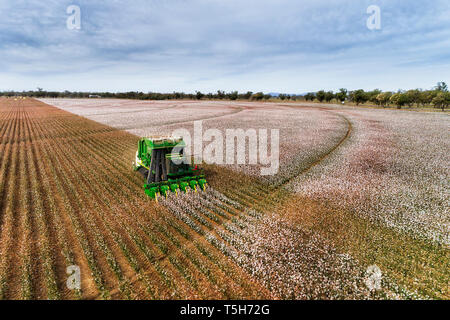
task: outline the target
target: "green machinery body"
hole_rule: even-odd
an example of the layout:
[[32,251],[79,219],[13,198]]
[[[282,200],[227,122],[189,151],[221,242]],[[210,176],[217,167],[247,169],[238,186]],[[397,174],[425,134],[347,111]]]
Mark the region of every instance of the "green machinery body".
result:
[[157,201],[159,194],[166,197],[170,191],[178,195],[178,189],[185,193],[189,190],[197,191],[198,187],[205,191],[207,183],[204,174],[196,166],[194,167],[184,154],[184,150],[185,144],[182,138],[176,137],[150,137],[148,138],[141,138],[138,143],[138,149],[136,153],[136,160],[133,166],[134,170],[140,172],[146,179],[144,186],[145,193]]

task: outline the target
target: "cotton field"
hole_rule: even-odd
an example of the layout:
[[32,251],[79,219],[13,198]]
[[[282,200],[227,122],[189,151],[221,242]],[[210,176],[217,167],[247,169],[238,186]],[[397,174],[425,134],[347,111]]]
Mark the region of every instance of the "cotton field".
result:
[[[0,236],[0,298],[70,299],[74,298],[225,299],[257,298],[278,299],[371,299],[449,298],[448,278],[449,252],[449,117],[447,113],[387,110],[319,104],[209,101],[144,101],[108,99],[50,99],[18,101],[1,99],[1,119],[1,186],[3,194]],[[182,128],[194,137],[196,123],[201,122],[203,132],[210,130],[224,134],[230,129],[278,130],[279,166],[275,175],[260,175],[264,163],[249,164],[252,154],[249,145],[235,149],[236,156],[243,155],[244,163],[202,163],[210,186],[205,192],[170,195],[158,203],[149,200],[142,190],[143,179],[131,169],[139,137],[157,134],[170,134]],[[83,276],[80,290],[71,291],[66,288],[66,267],[78,265]],[[32,193],[20,192],[15,185],[33,185]],[[215,152],[226,147],[225,139],[215,146]],[[269,138],[268,154],[276,149]],[[23,265],[21,269],[10,269],[8,265]]]

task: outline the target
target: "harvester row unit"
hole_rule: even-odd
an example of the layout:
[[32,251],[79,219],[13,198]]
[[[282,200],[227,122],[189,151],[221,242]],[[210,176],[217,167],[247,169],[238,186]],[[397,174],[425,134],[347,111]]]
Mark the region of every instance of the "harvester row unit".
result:
[[184,154],[185,144],[181,137],[161,136],[151,137],[141,138],[138,143],[138,149],[136,153],[136,159],[133,166],[135,170],[142,174],[146,179],[144,186],[144,190],[147,195],[156,200],[161,195],[165,197],[171,192],[177,195],[179,191],[184,192],[191,190],[196,192],[198,188],[205,190],[207,183],[204,175],[197,165],[192,165],[191,159]]

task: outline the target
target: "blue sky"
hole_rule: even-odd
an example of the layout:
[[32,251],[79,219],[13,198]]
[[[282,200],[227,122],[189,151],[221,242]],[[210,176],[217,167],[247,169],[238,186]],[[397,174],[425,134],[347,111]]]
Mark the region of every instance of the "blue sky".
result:
[[[138,0],[130,1],[110,0],[106,1],[84,0],[75,1],[55,0],[0,0],[0,90],[28,90],[41,87],[47,90],[98,91],[183,91],[188,92],[226,90],[302,93],[321,89],[336,90],[340,88],[396,90],[400,88],[429,88],[439,81],[450,81],[450,4],[448,0],[416,1],[398,0],[310,0],[306,1],[284,0]],[[67,9],[71,5],[78,5],[81,10],[81,30],[70,30],[66,27]],[[365,24],[370,15],[366,11],[371,4],[381,8],[381,30],[369,30]]]

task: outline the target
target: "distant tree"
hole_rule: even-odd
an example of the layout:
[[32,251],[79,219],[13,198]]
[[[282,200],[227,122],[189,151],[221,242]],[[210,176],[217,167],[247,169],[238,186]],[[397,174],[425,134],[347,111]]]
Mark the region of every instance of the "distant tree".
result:
[[231,100],[237,100],[238,98],[238,91],[233,91],[228,94],[228,98]]
[[304,97],[306,101],[313,101],[315,98],[315,94],[311,92],[307,93]]
[[224,91],[219,90],[218,89],[217,94],[218,99],[224,99],[226,95]]
[[[34,95],[36,97],[45,97],[47,96],[47,92],[43,90],[43,88],[38,87],[37,89],[37,93],[36,91]],[[14,95],[16,94],[15,92]]]
[[397,109],[401,109],[401,107],[409,103],[408,97],[405,93],[401,92],[396,92],[398,93],[393,94],[390,99],[390,102],[397,106]]
[[367,100],[377,105],[378,105],[379,101],[378,103],[377,96],[383,92],[379,89],[375,89],[375,90],[367,92],[366,94],[367,96]]
[[378,103],[377,104],[382,106],[385,107],[389,102],[392,95],[392,93],[390,92],[384,92],[377,95],[377,99]]
[[323,102],[325,100],[326,94],[324,90],[321,90],[316,93],[316,97],[319,102]]
[[447,92],[448,91],[448,87],[446,83],[444,82],[438,82],[435,88],[436,91],[445,92]]
[[444,109],[450,106],[450,92],[445,92],[444,94],[445,102],[443,108],[442,106],[442,111],[444,111]]
[[268,100],[272,98],[273,97],[269,94],[265,94],[263,98],[265,99],[263,100]]
[[426,91],[422,91],[420,95],[419,102],[422,106],[429,105],[431,105],[434,98],[438,93],[438,91],[434,90],[428,90]]
[[201,100],[204,96],[204,94],[199,91],[196,91],[196,96],[197,100]]
[[334,95],[333,91],[329,91],[325,93],[325,100],[326,102],[330,102],[334,99],[335,95]]
[[173,95],[175,99],[181,99],[182,95],[182,93],[177,92],[173,92]]
[[338,99],[341,103],[345,101],[347,98],[347,93],[348,95],[347,89],[343,88],[339,89],[339,92],[336,93],[336,99]]
[[353,102],[357,103],[355,104],[357,105],[365,103],[368,99],[368,97],[366,93],[363,89],[358,89],[360,90],[352,91],[350,94],[350,96]]
[[414,104],[416,104],[416,105],[420,103],[421,91],[422,90],[416,89],[412,89],[414,90],[409,90],[405,93],[407,97],[408,103],[408,104],[410,107]]
[[252,97],[253,93],[254,92],[249,91],[243,95],[243,98],[246,99],[250,99]]
[[252,95],[252,100],[256,100],[259,101],[263,99],[264,95],[264,93],[260,92],[256,93]]
[[443,112],[450,104],[450,92],[444,91],[443,92],[439,92],[433,99],[432,101],[433,105],[437,108],[441,108]]

